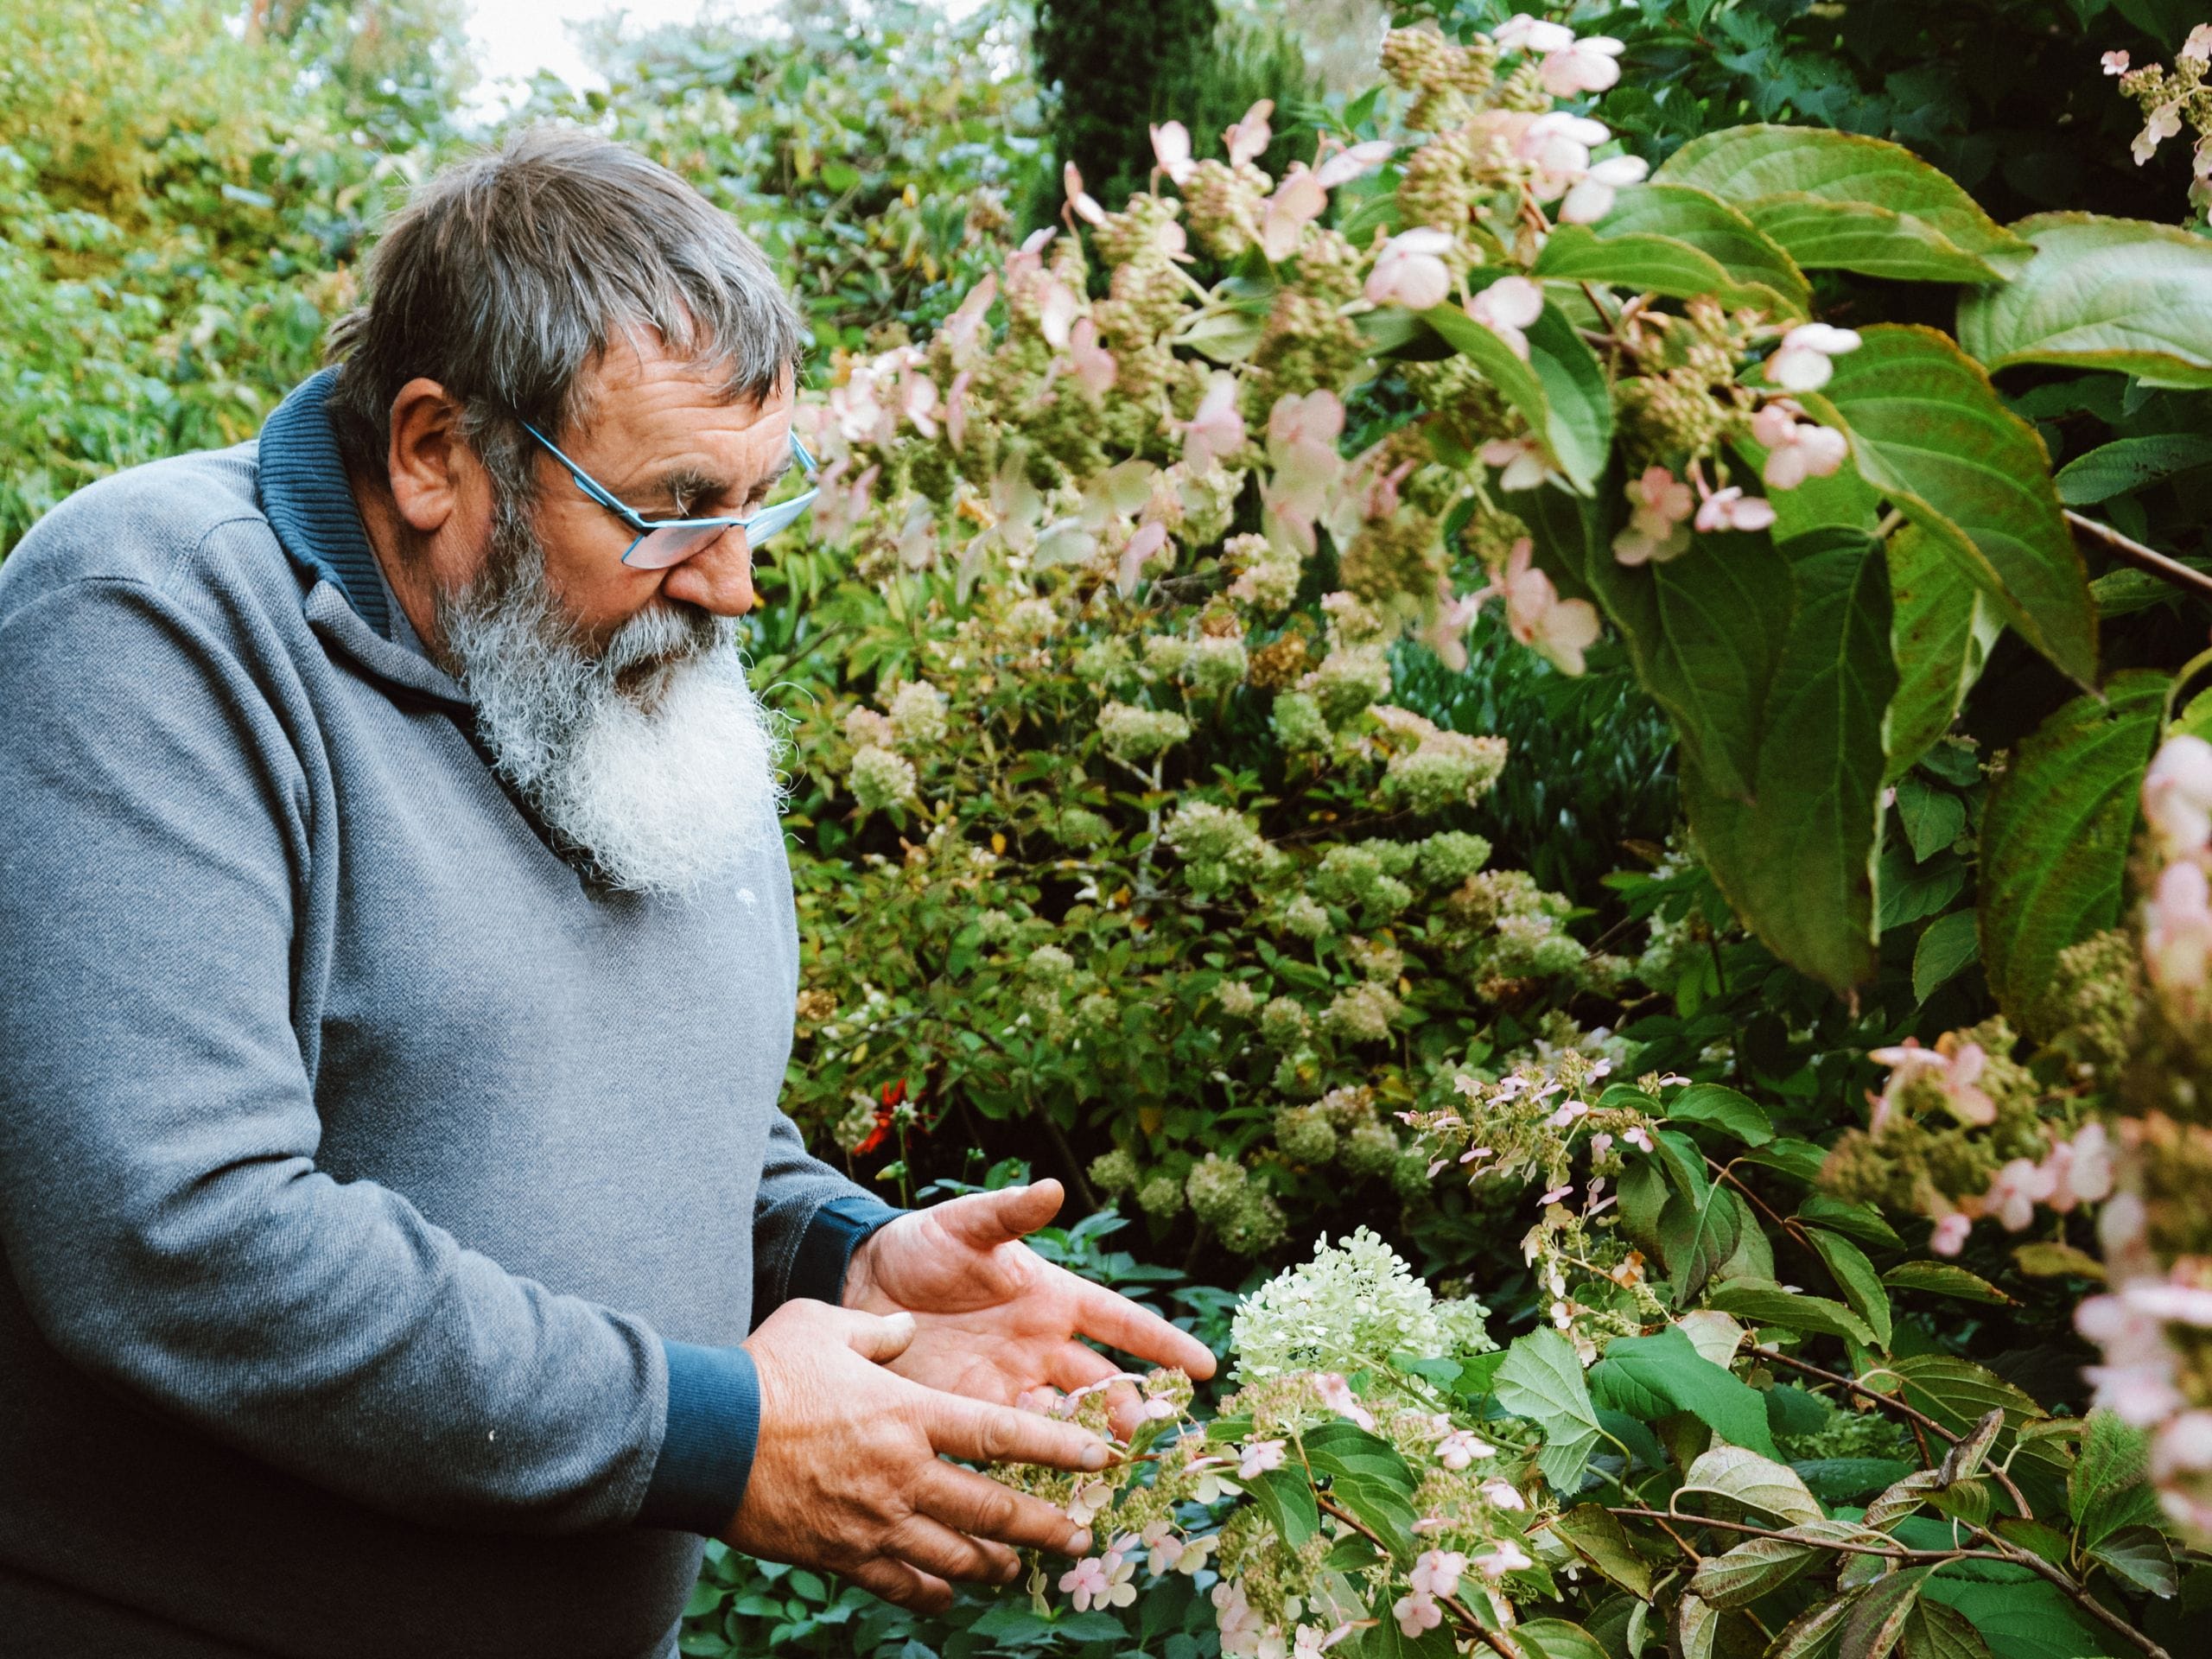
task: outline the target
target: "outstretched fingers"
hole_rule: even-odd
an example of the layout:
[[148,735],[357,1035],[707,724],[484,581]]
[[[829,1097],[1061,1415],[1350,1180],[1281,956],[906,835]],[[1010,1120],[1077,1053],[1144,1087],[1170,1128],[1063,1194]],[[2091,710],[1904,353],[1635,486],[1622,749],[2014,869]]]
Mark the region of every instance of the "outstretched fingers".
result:
[[1161,1366],[1174,1368],[1199,1381],[1212,1376],[1217,1364],[1212,1352],[1190,1334],[1121,1294],[1071,1276],[1077,1287],[1078,1325],[1080,1332],[1117,1350]]
[[1032,1496],[1018,1492],[982,1475],[941,1462],[919,1484],[912,1500],[919,1512],[963,1534],[1023,1548],[1045,1548],[1071,1555],[1087,1554],[1092,1543],[1090,1530],[1072,1522],[1065,1512]]
[[884,1557],[860,1562],[845,1569],[845,1576],[882,1599],[918,1612],[941,1613],[952,1604],[952,1592],[950,1584],[902,1560]]
[[1087,1428],[1007,1406],[994,1405],[951,1394],[917,1389],[922,1424],[933,1448],[940,1453],[978,1463],[1024,1463],[1067,1470],[1096,1471],[1105,1468],[1114,1455],[1108,1442]]
[[934,1208],[930,1216],[957,1242],[977,1249],[988,1249],[1020,1238],[1049,1224],[1064,1203],[1064,1190],[1058,1181],[1048,1178],[1024,1186],[964,1196]]

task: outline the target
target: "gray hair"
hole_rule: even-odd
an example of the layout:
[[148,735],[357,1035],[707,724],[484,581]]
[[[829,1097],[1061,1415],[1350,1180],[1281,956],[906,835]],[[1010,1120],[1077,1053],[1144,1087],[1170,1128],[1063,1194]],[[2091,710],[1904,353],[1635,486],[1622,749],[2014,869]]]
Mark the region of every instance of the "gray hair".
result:
[[802,353],[804,327],[763,253],[729,218],[675,174],[620,144],[581,130],[538,125],[516,133],[499,149],[447,168],[422,186],[385,229],[368,263],[368,302],[332,325],[324,357],[341,367],[327,407],[342,452],[374,480],[385,478],[391,406],[402,387],[418,376],[435,380],[465,406],[461,431],[503,486],[528,493],[527,442],[515,416],[557,438],[590,419],[579,384],[618,336],[641,327],[656,331],[664,349],[706,372],[719,372],[726,399],[759,402],[772,394]]

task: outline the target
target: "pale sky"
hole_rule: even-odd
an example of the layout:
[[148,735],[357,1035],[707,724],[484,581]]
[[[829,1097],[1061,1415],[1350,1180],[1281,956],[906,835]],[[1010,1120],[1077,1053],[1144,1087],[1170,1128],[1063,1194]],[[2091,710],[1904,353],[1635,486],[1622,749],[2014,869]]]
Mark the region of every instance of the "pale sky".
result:
[[588,70],[567,25],[619,10],[632,27],[644,28],[695,20],[702,15],[748,14],[769,10],[774,0],[471,0],[470,31],[486,82],[471,99],[472,105],[486,114],[506,103],[499,84],[525,79],[541,68],[550,69],[581,90],[604,85]]

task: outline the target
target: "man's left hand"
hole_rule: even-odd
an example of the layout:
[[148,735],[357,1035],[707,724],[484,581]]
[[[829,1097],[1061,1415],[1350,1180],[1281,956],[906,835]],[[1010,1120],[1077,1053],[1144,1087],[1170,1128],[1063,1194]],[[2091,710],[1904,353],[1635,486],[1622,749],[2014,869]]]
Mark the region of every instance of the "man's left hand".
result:
[[[915,1382],[999,1404],[1031,1405],[1105,1381],[1122,1368],[1077,1338],[1087,1337],[1144,1361],[1205,1379],[1216,1369],[1211,1351],[1187,1333],[1128,1300],[1045,1261],[1020,1240],[1052,1221],[1064,1201],[1060,1183],[1048,1179],[1025,1186],[969,1195],[893,1220],[863,1243],[849,1264],[842,1306],[881,1316],[908,1313],[916,1319],[915,1338],[889,1368]],[[1114,1415],[1122,1433],[1135,1427],[1135,1402],[1124,1393]]]

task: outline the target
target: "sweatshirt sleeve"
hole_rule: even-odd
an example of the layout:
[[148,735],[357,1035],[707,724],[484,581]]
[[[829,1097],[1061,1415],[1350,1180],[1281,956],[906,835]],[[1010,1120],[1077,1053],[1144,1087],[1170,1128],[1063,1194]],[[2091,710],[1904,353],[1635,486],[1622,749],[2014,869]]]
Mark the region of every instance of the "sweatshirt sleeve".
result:
[[459,1243],[397,1193],[368,1179],[340,1183],[316,1167],[320,1123],[293,1018],[294,910],[312,837],[308,766],[257,677],[284,672],[282,659],[250,668],[219,630],[143,582],[85,577],[18,601],[0,627],[0,1245],[43,1337],[80,1370],[219,1441],[359,1503],[423,1525],[557,1535],[624,1528],[635,1522],[668,1427],[669,1351],[643,1321],[518,1276]]
[[851,1255],[868,1236],[905,1212],[884,1204],[826,1164],[807,1154],[799,1131],[786,1115],[779,1114],[771,1132],[756,1206],[753,1251],[756,1268],[753,1319],[756,1325],[786,1300],[804,1298],[837,1304]]

